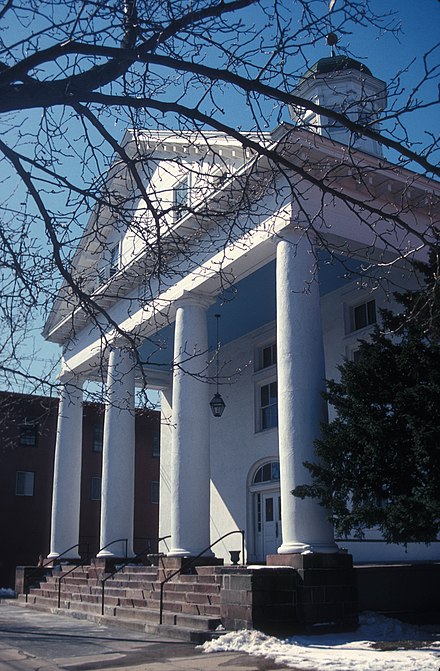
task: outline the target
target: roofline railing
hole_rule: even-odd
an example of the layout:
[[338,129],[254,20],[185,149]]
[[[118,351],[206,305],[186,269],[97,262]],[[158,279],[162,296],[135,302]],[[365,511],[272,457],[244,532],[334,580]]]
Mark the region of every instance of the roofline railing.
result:
[[244,530],[235,530],[225,534],[216,540],[194,557],[188,558],[188,561],[184,562],[181,567],[172,573],[160,583],[160,599],[159,620],[159,624],[163,625],[163,599],[164,585],[177,575],[194,565],[194,563],[219,542],[234,534],[240,533],[242,538],[242,565],[245,565],[245,534]]

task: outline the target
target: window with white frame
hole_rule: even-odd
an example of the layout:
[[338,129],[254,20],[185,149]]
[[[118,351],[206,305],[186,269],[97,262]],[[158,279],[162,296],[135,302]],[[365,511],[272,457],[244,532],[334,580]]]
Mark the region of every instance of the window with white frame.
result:
[[259,429],[262,431],[278,426],[278,408],[277,385],[276,380],[262,385],[259,388]]
[[271,343],[263,346],[258,349],[258,357],[257,364],[259,369],[262,369],[270,367],[276,364],[277,360],[277,347],[275,342]]
[[252,484],[266,483],[277,482],[280,480],[280,466],[278,461],[276,462],[269,462],[261,466],[256,472],[253,479]]
[[35,473],[31,471],[16,471],[16,483],[15,492],[16,496],[22,496],[33,497],[34,495]]
[[351,327],[351,331],[356,331],[376,323],[377,319],[376,314],[376,304],[374,299],[352,306],[351,309],[351,313],[350,317],[351,321],[350,325]]
[[359,348],[353,350],[351,356],[351,360],[356,363],[358,363],[361,357],[361,352]]
[[186,213],[186,208],[189,206],[190,190],[189,176],[186,176],[178,182],[173,189],[173,203],[174,217],[176,221],[183,217]]

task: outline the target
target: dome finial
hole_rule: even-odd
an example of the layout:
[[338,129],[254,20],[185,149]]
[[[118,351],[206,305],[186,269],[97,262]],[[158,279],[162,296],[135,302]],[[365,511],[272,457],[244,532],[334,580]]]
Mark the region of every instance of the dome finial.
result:
[[326,41],[329,46],[330,46],[331,50],[331,57],[335,57],[335,52],[334,48],[338,42],[338,37],[334,32],[330,32],[326,37]]

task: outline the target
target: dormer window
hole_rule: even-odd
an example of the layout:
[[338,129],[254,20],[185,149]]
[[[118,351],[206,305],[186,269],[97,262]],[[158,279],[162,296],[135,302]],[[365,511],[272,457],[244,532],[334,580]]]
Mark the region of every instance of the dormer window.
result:
[[189,204],[190,195],[190,191],[189,176],[185,176],[184,178],[177,183],[173,190],[173,200],[174,218],[176,222],[185,215]]

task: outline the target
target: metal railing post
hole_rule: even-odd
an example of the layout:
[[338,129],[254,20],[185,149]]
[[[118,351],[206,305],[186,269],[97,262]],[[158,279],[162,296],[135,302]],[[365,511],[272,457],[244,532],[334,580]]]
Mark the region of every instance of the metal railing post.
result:
[[159,624],[162,625],[163,623],[163,596],[164,586],[165,582],[163,580],[160,585],[160,600],[159,619]]

